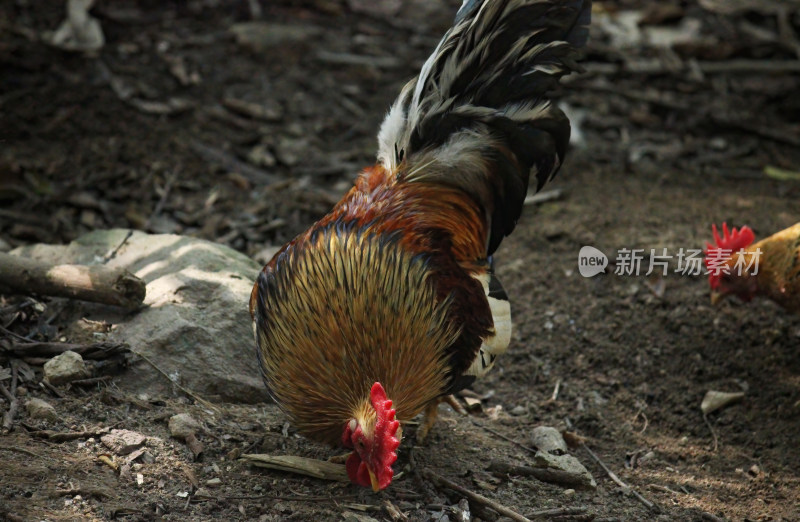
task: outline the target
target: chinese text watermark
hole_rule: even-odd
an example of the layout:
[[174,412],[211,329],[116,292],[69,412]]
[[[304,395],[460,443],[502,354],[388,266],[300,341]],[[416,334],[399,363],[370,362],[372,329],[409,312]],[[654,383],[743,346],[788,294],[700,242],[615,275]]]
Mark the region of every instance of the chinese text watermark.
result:
[[[729,261],[734,254],[742,254],[744,250],[736,252],[729,249],[711,249],[707,254],[701,249],[687,249],[681,248],[673,254],[668,252],[667,248],[649,249],[649,255],[645,255],[646,249],[634,249],[622,248],[617,250],[614,262],[614,275],[648,276],[654,273],[667,276],[671,268],[673,273],[683,275],[712,275],[731,274],[740,275],[747,273],[754,275],[758,274],[758,264],[762,251],[758,249],[745,255],[737,255],[732,265]],[[609,258],[600,250],[591,246],[583,246],[579,252],[578,261],[579,274],[588,278],[604,272],[609,263]]]

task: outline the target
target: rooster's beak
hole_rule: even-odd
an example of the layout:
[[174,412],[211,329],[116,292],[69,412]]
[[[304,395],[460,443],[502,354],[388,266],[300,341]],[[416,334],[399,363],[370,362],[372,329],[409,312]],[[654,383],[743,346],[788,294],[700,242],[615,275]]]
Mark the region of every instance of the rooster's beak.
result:
[[374,492],[378,492],[380,489],[378,481],[376,475],[371,471],[373,470],[368,470],[371,482],[371,485]]
[[723,300],[724,296],[725,295],[720,292],[714,291],[711,291],[710,297],[711,303],[713,306],[717,305]]

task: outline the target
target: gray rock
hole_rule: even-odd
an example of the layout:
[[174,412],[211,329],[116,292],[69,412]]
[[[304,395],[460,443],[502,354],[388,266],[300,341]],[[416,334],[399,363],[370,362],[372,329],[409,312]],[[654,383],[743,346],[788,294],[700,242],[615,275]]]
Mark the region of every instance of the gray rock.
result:
[[534,457],[535,467],[553,469],[568,473],[576,478],[576,482],[580,483],[582,487],[596,489],[596,483],[590,472],[574,457],[568,454],[562,455],[554,455],[538,450]]
[[531,442],[540,451],[552,454],[559,455],[567,453],[567,445],[562,435],[556,428],[547,426],[539,426],[533,429],[531,436]]
[[41,419],[50,421],[54,421],[58,419],[58,415],[54,407],[46,401],[36,398],[32,398],[25,403],[26,410],[29,416],[34,419]]
[[113,429],[108,434],[101,436],[101,442],[108,448],[118,455],[127,455],[142,448],[146,441],[145,435],[130,430],[118,429]]
[[44,364],[44,377],[51,385],[57,385],[67,383],[76,380],[88,378],[90,373],[86,368],[83,360],[80,354],[71,351],[67,351],[52,358]]
[[[115,256],[105,265],[112,268],[125,268],[147,282],[147,293],[143,308],[134,314],[125,314],[118,310],[97,305],[76,305],[73,317],[76,324],[88,308],[96,320],[104,320],[114,325],[108,336],[108,341],[127,342],[133,351],[146,357],[178,383],[207,398],[253,403],[268,400],[259,374],[248,307],[252,286],[261,266],[244,255],[224,246],[201,240],[174,235],[150,235],[135,231],[123,245],[128,230],[116,229],[90,233],[67,245],[35,245],[15,249],[12,254],[41,260],[65,263],[96,264],[122,244]],[[135,394],[146,393],[151,396],[174,391],[168,380],[144,361],[138,359],[130,368],[125,378],[118,381],[120,387]]]
[[190,435],[195,435],[200,428],[200,423],[189,414],[185,413],[181,413],[173,416],[169,419],[169,429],[172,436],[180,439],[184,439]]

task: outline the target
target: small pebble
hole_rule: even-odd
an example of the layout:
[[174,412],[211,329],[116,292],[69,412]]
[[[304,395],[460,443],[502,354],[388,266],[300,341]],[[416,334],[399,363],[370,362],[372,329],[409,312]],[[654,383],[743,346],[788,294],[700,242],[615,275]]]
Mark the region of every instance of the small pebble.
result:
[[200,428],[199,422],[190,415],[186,413],[183,413],[172,416],[169,420],[169,429],[172,436],[180,439],[184,439],[190,435],[194,435]]
[[577,490],[573,489],[565,489],[562,493],[566,496],[571,496],[575,494]]
[[523,406],[521,405],[517,405],[509,411],[510,414],[514,416],[519,416],[523,415],[527,413],[527,409]]
[[34,419],[40,419],[54,421],[58,419],[58,415],[54,407],[43,399],[33,398],[24,403],[29,416]]
[[214,487],[218,486],[222,484],[222,480],[219,478],[213,478],[206,481],[206,485],[210,487]]

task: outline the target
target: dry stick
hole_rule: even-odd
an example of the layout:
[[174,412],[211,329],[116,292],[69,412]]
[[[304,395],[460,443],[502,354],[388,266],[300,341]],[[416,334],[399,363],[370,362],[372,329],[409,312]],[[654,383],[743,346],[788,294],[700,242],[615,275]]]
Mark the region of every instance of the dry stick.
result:
[[76,386],[74,385],[83,386],[89,386],[94,385],[100,383],[111,381],[114,377],[110,375],[105,375],[98,377],[77,380],[69,382],[69,386]]
[[19,408],[19,402],[15,394],[18,380],[18,373],[16,365],[12,364],[12,375],[11,390],[9,391],[4,385],[0,384],[0,391],[6,398],[9,402],[9,407],[3,419],[2,432],[6,433],[10,432],[12,427],[14,418],[16,415]]
[[477,426],[484,429],[489,432],[521,448],[534,454],[538,451],[533,448],[524,445],[511,438],[504,435],[491,428],[476,421],[471,419],[472,423]]
[[545,517],[549,518],[556,517],[574,516],[583,515],[588,512],[588,508],[584,506],[576,506],[572,507],[566,507],[538,510],[529,514],[529,516],[538,518]]
[[648,508],[660,511],[660,507],[645,498],[634,489],[623,481],[612,471],[607,466],[585,443],[581,443],[581,447],[596,461],[612,480],[625,490],[630,492],[643,504]]
[[712,435],[713,439],[714,446],[713,448],[713,452],[717,452],[718,448],[718,438],[716,433],[706,414],[703,414],[703,418]]
[[484,496],[469,490],[447,479],[436,474],[426,469],[422,471],[422,475],[436,485],[448,488],[483,506],[487,507],[518,522],[531,522],[530,519]]
[[553,392],[551,396],[551,402],[555,402],[558,398],[562,381],[561,379],[558,379],[555,385]]
[[177,172],[172,172],[167,178],[163,191],[163,193],[146,222],[144,226],[145,230],[150,230],[153,220],[159,216],[163,210],[171,191],[172,186],[177,175]]
[[389,500],[385,499],[382,503],[382,507],[393,521],[398,522],[408,522],[408,517],[402,511]]
[[[645,498],[639,493],[620,479],[607,465],[581,440],[580,446],[596,461],[612,480],[626,491],[630,491],[637,499],[647,507],[658,511],[662,511],[660,507]],[[569,429],[573,429],[573,425],[569,418],[565,418],[565,423]]]
[[23,448],[11,446],[0,446],[0,450],[2,450],[20,453],[35,457],[46,460],[50,458],[28,450]]
[[128,241],[133,234],[134,230],[128,230],[127,234],[119,244],[109,253],[105,256],[103,260],[103,264],[106,264],[112,259],[116,256],[119,251]]
[[9,288],[13,291],[25,294],[32,293],[60,297],[64,297],[118,306],[128,309],[138,308],[144,299],[146,290],[144,281],[125,270],[113,270],[103,266],[70,265],[66,264],[56,265],[0,253],[0,286]]
[[217,413],[221,413],[220,409],[212,403],[201,397],[195,393],[181,385],[169,377],[167,373],[159,367],[149,358],[143,354],[137,351],[133,352],[140,357],[161,374],[174,386],[203,406],[208,408]]
[[36,356],[45,357],[49,357],[61,354],[67,351],[72,351],[78,353],[85,359],[102,360],[114,355],[127,353],[131,351],[127,343],[117,343],[105,342],[83,345],[85,344],[79,344],[55,342],[36,342],[27,340],[27,343],[13,344],[9,347],[0,347],[0,353],[6,352],[18,357],[32,357]]
[[20,341],[24,343],[31,343],[35,342],[29,339],[9,330],[2,326],[0,326],[0,332],[2,332],[11,337],[13,337]]

